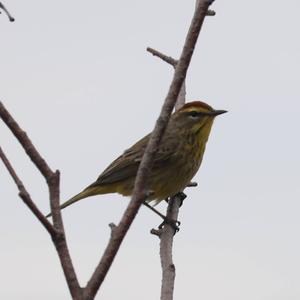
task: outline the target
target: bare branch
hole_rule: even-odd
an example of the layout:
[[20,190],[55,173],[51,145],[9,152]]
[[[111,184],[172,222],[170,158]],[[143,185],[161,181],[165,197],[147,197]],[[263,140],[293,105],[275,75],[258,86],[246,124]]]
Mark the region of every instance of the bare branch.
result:
[[59,233],[53,239],[54,244],[58,254],[67,283],[71,294],[74,299],[79,300],[84,299],[82,293],[72,261],[67,244],[64,228],[63,222],[60,209],[59,199],[60,189],[59,191],[60,181],[60,175],[58,170],[51,177],[48,181],[51,209],[54,226]]
[[[172,259],[173,239],[175,233],[175,229],[169,224],[165,224],[165,226],[161,229],[160,238],[160,254],[162,270],[161,300],[172,300],[173,298],[174,286],[176,272],[175,274],[175,266]],[[178,218],[179,210],[182,200],[178,194],[177,196],[170,198],[167,211],[167,218],[170,220],[177,220]]]
[[[156,234],[160,239],[160,255],[162,270],[161,300],[172,300],[173,298],[174,287],[175,279],[175,265],[173,262],[172,255],[173,251],[174,227],[171,226],[171,224],[166,223],[163,228],[157,231],[151,230],[151,234]],[[174,221],[178,219],[179,209],[182,202],[178,200],[179,196],[175,196],[170,198],[167,209],[166,218],[169,220],[174,220]],[[186,89],[186,85],[184,81],[180,90],[175,106],[175,110],[180,109],[185,103]]]
[[6,109],[3,104],[4,103],[0,102],[0,116],[4,122],[9,128],[20,143],[26,152],[38,169],[46,179],[47,181],[53,176],[53,172],[47,164],[45,160],[43,159],[30,140],[27,135],[25,131],[23,131],[14,119]]
[[0,156],[5,166],[13,179],[17,186],[19,191],[19,195],[24,202],[29,208],[36,217],[42,224],[49,233],[50,234],[52,238],[57,234],[57,232],[53,226],[41,212],[35,204],[31,198],[31,197],[24,186],[22,182],[17,175],[15,171],[0,146]]
[[[160,239],[160,254],[162,270],[161,300],[172,300],[173,298],[176,270],[175,265],[172,258],[173,248],[173,242],[175,231],[171,224],[166,223],[162,229],[157,233]],[[182,203],[182,200],[178,194],[177,196],[171,197],[168,204],[166,216],[167,220],[174,220],[174,221],[178,219],[179,209]],[[180,109],[185,103],[186,89],[186,85],[184,81],[181,87],[175,106],[175,110]],[[151,233],[156,234],[152,230]]]
[[[3,6],[2,2],[0,2],[0,9],[1,9],[5,12],[8,17],[10,22],[14,22],[15,20],[11,15],[4,5]],[[0,12],[1,14],[1,10]]]
[[[175,68],[178,62],[179,61],[170,56],[168,56],[159,51],[149,47],[146,50],[155,56],[159,57],[160,58],[164,61],[171,65]],[[185,81],[184,81],[181,88],[178,98],[175,105],[175,110],[177,110],[181,108],[184,104],[185,102],[186,90]]]
[[[215,11],[208,9],[206,13],[206,16],[214,16],[216,15]],[[202,0],[196,0],[195,4],[195,8],[198,6],[196,5],[202,4],[200,3],[204,1]],[[212,2],[215,0],[211,1],[211,5],[212,3]]]
[[175,68],[178,62],[178,61],[170,56],[168,56],[152,48],[148,47],[147,48],[146,50],[152,54],[154,55],[152,56],[156,56],[160,58],[164,61],[171,65]]
[[149,142],[147,146],[142,160],[138,170],[132,198],[118,226],[114,229],[114,233],[110,239],[108,244],[100,261],[86,287],[84,294],[87,299],[92,299],[101,285],[111,265],[122,242],[141,205],[145,199],[147,178],[150,174],[155,155],[175,104],[186,75],[202,24],[209,6],[213,1],[204,0],[202,5],[198,5],[195,11],[184,45],[181,56],[176,66],[173,78],[167,95],[159,117],[157,121]]
[[111,230],[111,237],[113,237],[115,228],[117,227],[114,223],[110,223],[109,226]]

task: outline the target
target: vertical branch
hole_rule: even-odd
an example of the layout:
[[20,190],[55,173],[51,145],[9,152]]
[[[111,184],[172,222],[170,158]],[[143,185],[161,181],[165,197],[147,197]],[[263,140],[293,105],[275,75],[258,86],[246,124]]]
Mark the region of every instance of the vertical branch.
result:
[[[176,270],[173,260],[172,256],[173,250],[173,242],[175,231],[173,227],[169,224],[165,224],[161,231],[159,235],[160,239],[160,255],[162,270],[161,300],[172,300],[173,298]],[[180,205],[182,204],[182,200],[179,195],[170,198],[169,201],[167,211],[167,215],[166,215],[169,220],[177,220],[179,212]]]
[[[159,236],[160,240],[160,255],[162,270],[161,299],[168,300],[173,299],[173,295],[176,271],[175,266],[173,262],[172,256],[173,250],[173,240],[175,232],[173,227],[169,224],[166,223],[160,231],[154,230],[150,231]],[[177,220],[178,218],[179,210],[182,200],[179,195],[169,198],[166,216],[167,220]],[[173,58],[162,53],[156,50],[151,48],[147,48],[147,51],[160,58],[164,61],[171,64],[175,69],[178,61]],[[184,81],[181,87],[175,106],[175,110],[179,109],[183,106],[185,102],[186,90],[186,85]]]
[[[150,231],[154,234],[159,236],[160,240],[160,255],[162,270],[161,300],[172,300],[173,298],[176,270],[173,260],[172,256],[173,250],[173,243],[175,231],[173,227],[169,224],[165,224],[163,228],[159,231],[155,230]],[[169,200],[166,216],[168,220],[178,220],[179,209],[182,203],[182,199],[180,195],[173,196]],[[178,62],[177,60],[160,52],[156,50],[151,48],[147,48],[147,51],[160,58],[164,61],[171,65],[176,69]],[[184,80],[181,87],[175,106],[175,110],[179,109],[183,106],[185,102],[186,90],[186,85]],[[195,4],[195,13],[201,7],[206,10],[205,15],[210,16],[216,15],[214,11],[208,10],[209,4],[205,1],[197,0]]]

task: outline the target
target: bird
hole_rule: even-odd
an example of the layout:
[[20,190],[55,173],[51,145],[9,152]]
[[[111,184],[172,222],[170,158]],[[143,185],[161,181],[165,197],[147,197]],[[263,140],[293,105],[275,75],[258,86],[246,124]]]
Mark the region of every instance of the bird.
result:
[[[227,112],[226,110],[215,110],[209,105],[201,101],[192,101],[184,105],[178,110],[173,113],[170,118],[156,154],[151,172],[147,182],[147,187],[150,192],[146,200],[146,204],[152,202],[156,205],[161,201],[182,191],[189,184],[201,165],[207,141],[208,140],[215,117]],[[61,205],[60,210],[78,201],[91,196],[110,193],[118,193],[124,196],[128,196],[132,195],[137,172],[145,150],[151,135],[151,133],[145,136],[129,148],[109,165],[99,176],[96,181],[91,184],[79,193]],[[51,217],[50,213],[45,217]]]

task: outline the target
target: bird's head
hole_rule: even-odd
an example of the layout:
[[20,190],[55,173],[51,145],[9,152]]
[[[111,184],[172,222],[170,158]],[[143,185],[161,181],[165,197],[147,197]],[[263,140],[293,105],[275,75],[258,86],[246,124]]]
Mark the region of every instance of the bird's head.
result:
[[217,116],[227,112],[228,111],[222,110],[215,110],[209,105],[203,102],[199,101],[196,101],[187,103],[172,115],[171,122],[176,124],[176,127],[180,130],[189,130],[190,132],[197,133],[201,132],[201,133],[209,135],[210,130],[214,119]]

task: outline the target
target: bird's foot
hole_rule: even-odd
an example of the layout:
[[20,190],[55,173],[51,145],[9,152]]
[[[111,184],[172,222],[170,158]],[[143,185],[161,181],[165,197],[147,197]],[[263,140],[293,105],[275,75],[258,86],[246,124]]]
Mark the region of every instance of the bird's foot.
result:
[[158,227],[160,230],[167,224],[171,226],[174,230],[175,231],[174,234],[178,232],[180,230],[179,225],[180,227],[181,222],[177,220],[170,219],[166,217],[165,216],[164,220]]
[[170,200],[170,198],[175,197],[179,198],[180,202],[180,205],[179,206],[181,207],[183,203],[183,201],[187,196],[184,192],[180,192],[175,195],[171,197],[166,198],[165,200],[168,204]]
[[[178,197],[180,200],[180,207],[182,206],[183,202],[183,201],[187,196],[184,192],[180,192],[175,195],[173,196],[172,197]],[[169,198],[166,198],[165,200],[168,204],[169,202],[171,197],[167,197]]]

